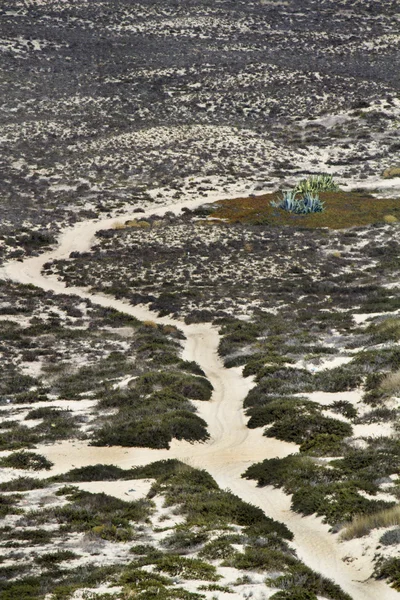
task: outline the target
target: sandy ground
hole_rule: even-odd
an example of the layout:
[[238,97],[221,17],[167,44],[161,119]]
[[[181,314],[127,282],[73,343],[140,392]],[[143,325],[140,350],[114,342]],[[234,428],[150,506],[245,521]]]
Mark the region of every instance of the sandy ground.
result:
[[[87,446],[85,442],[68,441],[52,446],[42,446],[38,450],[56,464],[52,473],[60,473],[75,467],[100,463],[114,464],[126,468],[166,458],[177,458],[195,467],[206,469],[223,489],[229,489],[244,500],[262,508],[268,516],[286,523],[295,535],[295,546],[299,556],[310,567],[335,581],[355,600],[392,600],[399,598],[399,594],[382,582],[369,579],[372,564],[355,560],[350,565],[344,561],[346,549],[317,517],[303,517],[290,511],[290,498],[279,489],[257,488],[255,482],[241,479],[241,475],[249,465],[266,458],[283,457],[297,451],[297,445],[263,437],[261,429],[248,430],[241,403],[252,385],[251,379],[242,377],[240,369],[225,369],[217,353],[219,338],[217,330],[208,324],[186,325],[168,318],[160,318],[143,306],[133,306],[106,296],[92,294],[80,288],[68,288],[54,277],[48,278],[41,274],[42,265],[47,261],[68,257],[71,251],[84,251],[89,249],[97,230],[112,227],[116,218],[102,220],[79,223],[64,233],[56,250],[21,262],[8,263],[0,272],[0,276],[25,284],[31,283],[46,290],[77,295],[100,305],[114,308],[141,319],[174,324],[184,332],[186,341],[183,358],[195,361],[202,367],[215,389],[210,403],[196,403],[200,414],[207,422],[211,440],[203,445],[174,440],[169,451],[138,448],[105,447],[101,448]],[[122,497],[137,486],[137,482],[112,482],[114,493]],[[151,214],[162,214],[171,210],[175,212],[183,206],[193,207],[206,201],[204,199],[151,210]],[[100,486],[105,491],[103,481]],[[124,219],[133,217],[127,214]]]

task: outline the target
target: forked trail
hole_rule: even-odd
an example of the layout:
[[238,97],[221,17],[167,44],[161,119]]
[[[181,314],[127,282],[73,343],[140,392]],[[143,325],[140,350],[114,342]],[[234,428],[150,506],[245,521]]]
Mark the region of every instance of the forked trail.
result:
[[[208,324],[187,325],[180,321],[159,317],[144,306],[134,306],[105,295],[92,294],[82,288],[67,287],[55,277],[47,277],[42,274],[43,263],[57,259],[68,258],[71,251],[84,251],[90,248],[96,231],[111,227],[117,219],[113,218],[100,221],[86,221],[66,230],[60,238],[60,245],[53,251],[19,262],[8,263],[0,272],[0,276],[19,283],[32,284],[45,290],[87,298],[96,304],[111,307],[140,319],[172,324],[181,329],[186,337],[183,358],[197,362],[205,372],[214,389],[212,400],[208,402],[196,402],[199,413],[207,422],[211,438],[207,443],[197,444],[173,440],[170,450],[157,450],[138,448],[102,447],[89,446],[83,442],[69,441],[53,446],[43,446],[40,451],[55,463],[54,472],[62,472],[80,466],[101,463],[115,464],[126,468],[168,458],[177,458],[195,467],[206,469],[223,489],[229,489],[244,500],[262,508],[268,516],[285,523],[295,535],[295,546],[299,557],[310,567],[335,581],[355,600],[399,600],[399,594],[384,583],[369,579],[370,569],[356,565],[357,561],[350,564],[343,562],[344,550],[320,519],[313,517],[302,517],[290,510],[290,498],[280,490],[271,488],[257,488],[255,482],[241,479],[241,475],[249,465],[267,458],[283,457],[297,450],[295,445],[262,436],[261,429],[251,430],[247,428],[242,406],[243,400],[252,385],[251,379],[242,377],[241,369],[225,369],[217,353],[219,338],[218,330]],[[175,204],[147,212],[161,214],[181,208]],[[133,218],[128,213],[123,219]],[[204,203],[204,199],[191,204]]]

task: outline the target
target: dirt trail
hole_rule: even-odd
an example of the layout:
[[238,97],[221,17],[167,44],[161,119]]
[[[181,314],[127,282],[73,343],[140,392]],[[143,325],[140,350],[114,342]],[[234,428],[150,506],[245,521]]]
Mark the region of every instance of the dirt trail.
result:
[[[290,498],[280,490],[269,488],[258,489],[254,482],[241,479],[241,475],[248,466],[265,458],[282,457],[296,451],[297,445],[263,437],[261,429],[248,430],[242,407],[243,400],[252,385],[251,379],[242,377],[240,369],[225,369],[217,353],[219,338],[217,330],[208,324],[187,325],[182,322],[166,318],[160,318],[143,306],[133,306],[105,295],[93,294],[81,288],[65,287],[64,283],[53,277],[46,277],[41,273],[44,262],[68,257],[71,251],[88,251],[93,242],[93,236],[97,230],[108,228],[116,222],[116,218],[109,219],[80,223],[69,229],[60,237],[60,244],[54,251],[20,262],[8,263],[0,272],[0,277],[24,284],[33,284],[45,290],[76,295],[103,306],[112,307],[143,320],[151,319],[159,323],[176,325],[184,332],[186,339],[183,355],[185,359],[195,361],[202,367],[214,388],[212,402],[196,402],[199,413],[207,422],[211,438],[206,444],[195,444],[174,440],[169,450],[111,447],[100,448],[89,446],[82,442],[69,441],[53,446],[44,446],[39,450],[55,463],[54,472],[62,472],[73,467],[99,463],[112,463],[126,468],[166,458],[177,458],[196,467],[207,469],[223,489],[229,489],[243,499],[263,509],[268,516],[286,523],[295,535],[295,546],[299,557],[310,567],[335,581],[355,600],[399,600],[399,594],[382,582],[367,580],[370,570],[367,566],[359,566],[354,562],[350,564],[343,562],[343,549],[321,520],[314,517],[303,517],[290,511]],[[147,214],[162,213],[181,208],[176,205],[150,210]],[[190,205],[205,203],[203,199]],[[134,216],[126,215],[124,220]]]

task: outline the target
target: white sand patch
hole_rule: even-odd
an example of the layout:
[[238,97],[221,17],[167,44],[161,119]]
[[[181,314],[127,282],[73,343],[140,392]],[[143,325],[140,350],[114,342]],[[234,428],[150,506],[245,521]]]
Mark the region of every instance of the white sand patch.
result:
[[335,392],[327,392],[317,391],[306,394],[296,394],[299,396],[306,396],[310,400],[318,403],[324,406],[330,405],[334,402],[339,400],[343,400],[349,402],[354,405],[361,401],[363,393],[361,390],[353,390],[355,391]]
[[365,424],[353,425],[354,437],[370,437],[375,438],[383,436],[386,437],[391,437],[394,433],[393,426],[389,423],[373,423],[369,424]]
[[91,493],[103,493],[127,501],[134,501],[145,497],[149,491],[154,480],[145,480],[141,479],[139,480],[107,481],[75,482],[72,484],[78,488]]

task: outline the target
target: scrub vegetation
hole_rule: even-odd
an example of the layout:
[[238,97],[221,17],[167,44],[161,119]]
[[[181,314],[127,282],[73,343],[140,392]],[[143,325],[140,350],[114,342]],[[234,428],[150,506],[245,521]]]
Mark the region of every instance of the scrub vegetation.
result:
[[[205,589],[217,590],[217,584],[223,577],[218,570],[220,566],[233,566],[241,571],[275,575],[270,586],[295,594],[298,580],[303,582],[303,589],[310,594],[317,593],[331,600],[350,600],[331,580],[316,574],[299,561],[288,544],[293,536],[285,526],[265,516],[263,511],[243,501],[230,492],[221,490],[207,472],[194,469],[175,460],[168,460],[126,470],[110,465],[99,465],[77,469],[46,480],[44,492],[53,494],[53,506],[30,509],[20,509],[14,527],[4,527],[0,532],[2,545],[10,554],[40,545],[40,554],[27,555],[24,567],[17,573],[13,565],[3,570],[2,599],[18,597],[41,600],[46,593],[58,598],[70,598],[75,590],[85,587],[96,587],[102,583],[122,587],[122,594],[112,597],[127,598],[133,594],[155,594],[162,597],[203,598]],[[124,501],[102,493],[88,493],[71,484],[83,481],[122,480],[149,479],[154,480],[147,497],[136,501]],[[160,519],[155,506],[162,499],[165,526],[161,541],[157,543]],[[98,567],[95,548],[108,550],[108,563]],[[185,581],[197,581],[198,592],[185,592]],[[180,516],[180,525],[169,524],[166,514]],[[66,562],[78,560],[81,566],[67,569]],[[229,591],[231,586],[220,587]]]

